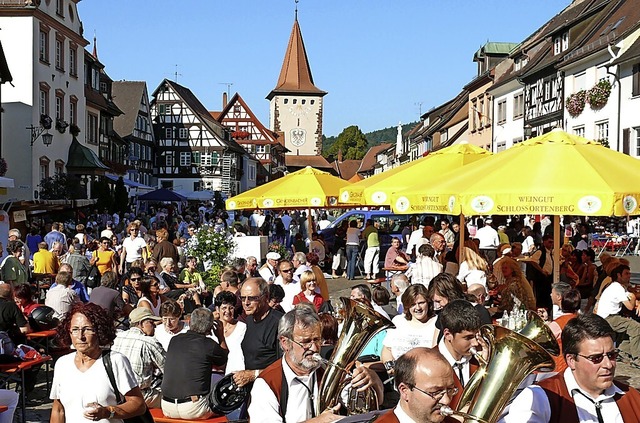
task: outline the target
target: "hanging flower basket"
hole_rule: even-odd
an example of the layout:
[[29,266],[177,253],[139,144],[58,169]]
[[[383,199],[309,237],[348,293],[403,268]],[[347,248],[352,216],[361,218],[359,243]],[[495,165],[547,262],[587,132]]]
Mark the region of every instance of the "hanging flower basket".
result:
[[231,134],[234,139],[246,139],[250,138],[250,133],[247,131],[233,131],[232,134]]
[[4,177],[8,169],[6,160],[4,158],[0,158],[0,177]]
[[566,102],[566,107],[569,114],[573,117],[580,115],[583,111],[586,103],[587,93],[585,90],[581,90],[567,97]]
[[592,109],[599,109],[605,106],[611,93],[612,85],[607,79],[602,79],[590,90],[587,95],[589,104]]

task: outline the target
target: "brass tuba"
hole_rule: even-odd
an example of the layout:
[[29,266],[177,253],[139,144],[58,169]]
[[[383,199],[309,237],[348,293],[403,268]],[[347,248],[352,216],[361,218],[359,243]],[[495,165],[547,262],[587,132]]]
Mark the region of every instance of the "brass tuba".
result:
[[[489,360],[479,368],[470,379],[464,389],[457,408],[459,412],[452,412],[463,417],[465,422],[484,422],[495,423],[506,405],[524,379],[534,370],[551,371],[556,367],[552,355],[558,355],[559,347],[554,335],[539,316],[530,310],[527,314],[527,324],[517,332],[495,325],[486,325],[481,328],[481,336],[489,345]],[[465,414],[459,411],[468,409]]]
[[[350,378],[349,368],[357,358],[370,340],[378,333],[387,328],[395,328],[393,323],[364,303],[343,297],[339,299],[344,307],[344,321],[341,333],[330,360],[325,362],[327,366],[319,388],[319,399],[316,404],[316,415],[339,403],[340,395]],[[378,408],[378,400],[374,390],[370,389],[365,392],[366,396],[355,396],[355,390],[350,391],[349,404],[345,404],[349,415],[365,413]]]

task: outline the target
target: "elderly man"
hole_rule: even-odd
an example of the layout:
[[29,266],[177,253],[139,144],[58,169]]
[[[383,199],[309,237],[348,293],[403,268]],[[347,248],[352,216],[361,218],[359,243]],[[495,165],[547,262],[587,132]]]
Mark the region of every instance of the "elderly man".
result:
[[68,272],[62,272],[62,271],[57,274],[55,279],[56,285],[55,287],[51,287],[47,292],[45,300],[45,305],[52,308],[54,311],[54,317],[61,320],[71,308],[73,304],[80,301],[75,291],[71,287],[73,283],[72,274]]
[[566,423],[589,422],[639,422],[640,393],[635,389],[614,380],[618,353],[614,345],[614,332],[609,324],[602,317],[592,314],[584,314],[569,321],[562,332],[562,352],[568,367],[565,371],[525,389],[514,399],[503,421],[508,423],[539,422],[561,422]]
[[261,371],[280,358],[281,352],[278,347],[278,340],[277,333],[278,323],[283,314],[269,307],[268,284],[262,278],[249,278],[244,282],[240,291],[243,308],[247,316],[246,321],[247,328],[241,344],[245,359],[245,370],[234,373],[234,380],[238,385],[243,386],[252,383],[258,376]]
[[[179,333],[171,339],[166,355],[163,380],[161,389],[162,395],[162,410],[164,415],[171,418],[194,420],[199,419],[205,419],[214,414],[210,406],[212,393],[211,386],[211,374],[212,366],[221,366],[227,363],[228,350],[225,341],[223,325],[219,322],[215,322],[213,314],[209,310],[202,308],[197,308],[191,314],[189,330],[185,333]],[[219,343],[210,338],[213,330]]]
[[395,384],[401,400],[394,409],[387,412],[374,422],[379,423],[425,423],[456,422],[458,421],[441,413],[440,408],[449,404],[458,391],[454,384],[453,372],[451,366],[437,349],[419,347],[411,350],[399,357],[394,366]]
[[245,278],[260,277],[260,275],[258,271],[258,262],[255,256],[248,256],[246,259],[245,276],[247,277]]
[[364,300],[367,305],[371,306],[374,310],[382,315],[388,319],[391,320],[387,312],[379,305],[373,302],[372,301],[372,295],[371,290],[369,286],[365,284],[358,284],[353,286],[350,294],[350,299],[360,301]]
[[390,285],[391,291],[396,298],[397,308],[399,314],[403,314],[403,307],[401,299],[402,295],[410,284],[409,280],[406,275],[402,274],[396,274],[391,278]]
[[571,285],[565,282],[557,282],[551,285],[551,293],[550,295],[552,303],[552,309],[551,320],[554,320],[562,315],[561,304],[562,298],[565,293],[571,289]]
[[300,277],[303,272],[308,270],[312,270],[310,266],[308,265],[305,253],[303,252],[296,252],[292,259],[292,263],[295,268],[293,276],[293,281],[299,284],[300,280]]
[[279,275],[275,283],[283,288],[285,296],[280,304],[284,311],[287,312],[293,308],[293,300],[296,295],[300,293],[301,289],[300,283],[294,281],[294,268],[292,263],[288,260],[284,260],[279,263],[278,267]]
[[260,277],[269,283],[274,283],[277,276],[277,264],[281,257],[279,253],[275,252],[269,252],[266,256],[266,262],[259,270]]
[[[82,284],[84,284],[91,268],[90,260],[85,256],[86,248],[85,244],[76,244],[74,247],[72,252],[67,256],[67,263],[73,275],[74,280]],[[62,271],[64,264],[60,268]],[[76,289],[74,284],[74,290]]]
[[126,356],[130,362],[138,383],[148,407],[157,408],[161,406],[161,395],[160,388],[165,362],[165,352],[162,346],[154,337],[156,322],[162,321],[161,317],[154,315],[152,311],[146,308],[140,307],[133,310],[129,315],[130,329],[119,333],[114,342],[112,349]]
[[[316,356],[320,351],[322,340],[322,324],[319,317],[313,308],[302,304],[287,313],[280,321],[278,329],[279,342],[284,354],[282,359],[278,360],[264,370],[254,384],[251,393],[251,401],[248,411],[252,423],[261,422],[270,423],[285,422],[326,422],[338,420],[342,417],[335,414],[341,405],[322,411],[320,415],[315,414],[319,385],[324,372],[320,367],[321,362]],[[381,382],[374,372],[363,366],[357,366],[353,371],[352,386],[361,392],[373,386],[380,399],[383,394]]]
[[[71,265],[67,263],[64,263],[60,266],[59,273],[66,272],[72,275],[72,281],[70,287],[77,295],[78,299],[84,303],[89,302],[89,296],[86,288],[84,284],[74,278],[73,279],[74,270]],[[55,283],[50,286],[51,290],[57,286],[57,282],[53,282]]]
[[430,236],[429,241],[430,245],[432,246],[435,252],[435,257],[433,258],[444,266],[445,262],[445,255],[447,246],[446,241],[443,235],[439,233],[434,233]]
[[9,230],[8,235],[8,241],[15,241],[21,244],[23,253],[20,257],[20,261],[26,268],[29,273],[30,271],[29,260],[31,257],[31,251],[27,244],[21,240],[21,234],[20,230],[14,228],[14,229]]

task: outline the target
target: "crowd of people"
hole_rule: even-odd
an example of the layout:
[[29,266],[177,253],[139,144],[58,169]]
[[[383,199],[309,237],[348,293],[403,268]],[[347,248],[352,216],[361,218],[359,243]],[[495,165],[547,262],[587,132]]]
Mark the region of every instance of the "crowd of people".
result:
[[[119,421],[143,414],[149,408],[161,408],[166,417],[191,420],[229,412],[230,418],[269,422],[332,421],[341,419],[345,408],[337,401],[324,410],[318,409],[319,387],[346,318],[342,304],[329,298],[330,275],[357,279],[355,257],[364,251],[362,282],[352,286],[350,300],[364,304],[394,324],[371,337],[347,372],[349,383],[358,392],[373,390],[386,411],[372,411],[379,422],[453,421],[446,408],[455,409],[468,382],[489,357],[487,342],[479,335],[481,325],[502,322],[511,314],[527,310],[541,316],[563,349],[553,373],[540,373],[533,384],[531,380],[502,413],[502,421],[637,421],[640,399],[637,390],[613,381],[619,356],[633,364],[640,356],[640,309],[631,288],[629,262],[602,253],[599,266],[583,232],[562,246],[559,281],[553,284],[553,227],[539,234],[540,225],[515,219],[495,227],[492,219],[477,220],[460,235],[460,227],[446,219],[427,218],[404,229],[381,258],[382,243],[377,222],[344,221],[330,246],[317,233],[330,219],[319,213],[317,223],[302,214],[256,212],[232,216],[202,207],[176,212],[172,207],[137,216],[93,212],[83,224],[35,223],[24,241],[20,230],[11,229],[0,271],[0,328],[15,346],[25,342],[25,335],[38,328],[32,313],[44,306],[57,330],[56,347],[65,352],[56,362],[50,397],[53,401],[51,421]],[[227,236],[264,235],[290,248],[290,258],[273,251],[262,257],[238,257],[227,263],[214,290],[205,285],[197,258],[188,255],[186,245],[203,223]],[[231,409],[220,404],[220,389],[228,389],[230,379],[234,388],[247,393],[246,398]],[[38,283],[46,277],[52,278],[45,295]],[[389,289],[379,282],[389,278]]]

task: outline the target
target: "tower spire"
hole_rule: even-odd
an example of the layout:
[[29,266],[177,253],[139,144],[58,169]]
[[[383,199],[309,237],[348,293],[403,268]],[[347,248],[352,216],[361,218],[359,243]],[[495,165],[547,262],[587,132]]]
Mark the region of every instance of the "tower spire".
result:
[[96,32],[94,30],[93,45],[93,50],[92,54],[94,58],[98,59],[97,46]]
[[298,13],[298,4],[299,0],[294,0],[295,2],[295,21],[297,21]]

